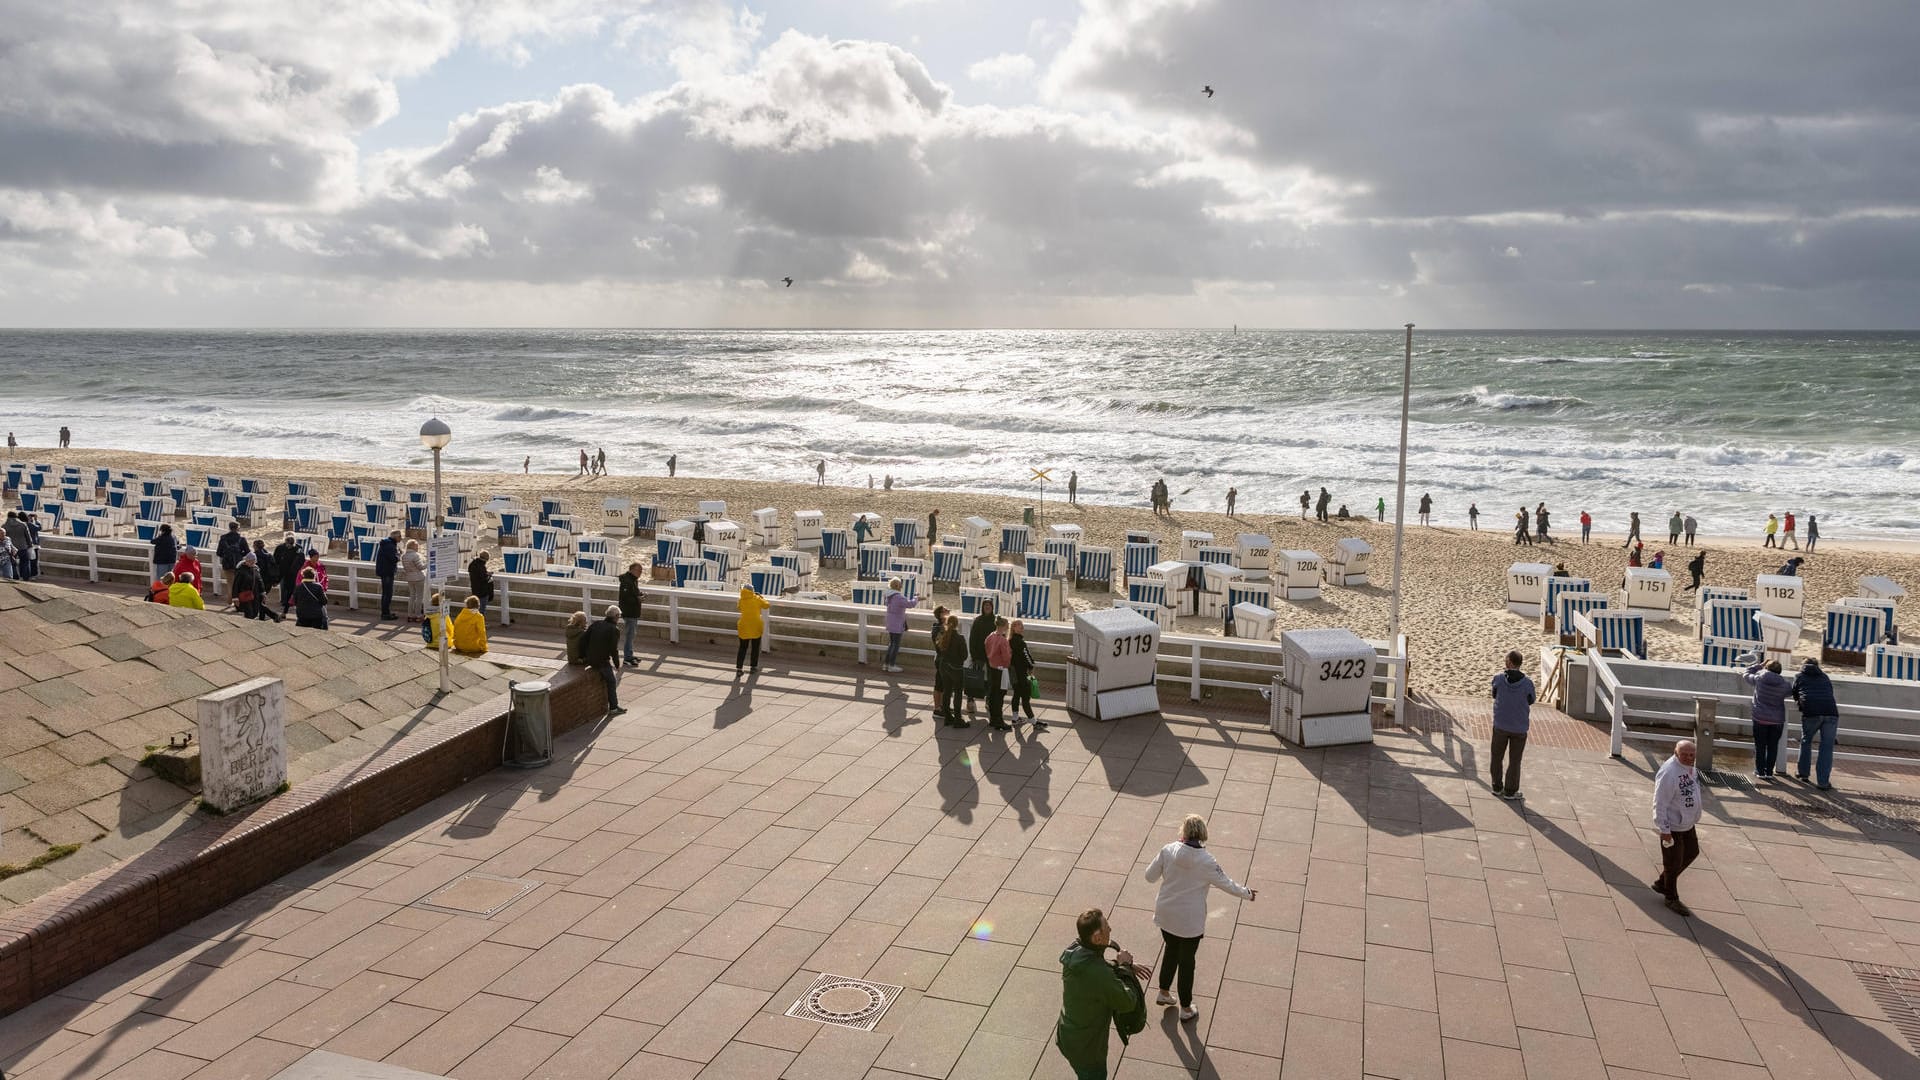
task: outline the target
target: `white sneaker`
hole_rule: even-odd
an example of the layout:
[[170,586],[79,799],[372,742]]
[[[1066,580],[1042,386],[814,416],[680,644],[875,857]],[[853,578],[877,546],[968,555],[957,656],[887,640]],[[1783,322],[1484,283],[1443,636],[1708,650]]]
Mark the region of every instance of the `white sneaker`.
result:
[[1196,1020],[1199,1014],[1197,1008],[1193,1007],[1190,1007],[1180,1010],[1180,1019],[1184,1022],[1191,1022]]
[[1156,1001],[1156,1006],[1171,1006],[1177,1004],[1176,1000],[1169,991],[1163,990],[1158,993]]

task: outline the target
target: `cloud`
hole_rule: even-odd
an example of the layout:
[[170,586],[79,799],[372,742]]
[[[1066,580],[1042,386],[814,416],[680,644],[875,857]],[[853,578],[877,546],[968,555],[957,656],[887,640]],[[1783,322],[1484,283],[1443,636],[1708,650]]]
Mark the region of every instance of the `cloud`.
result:
[[1014,88],[1032,82],[1036,71],[1035,60],[1023,53],[1004,53],[976,62],[968,67],[967,74],[972,81],[1000,89]]

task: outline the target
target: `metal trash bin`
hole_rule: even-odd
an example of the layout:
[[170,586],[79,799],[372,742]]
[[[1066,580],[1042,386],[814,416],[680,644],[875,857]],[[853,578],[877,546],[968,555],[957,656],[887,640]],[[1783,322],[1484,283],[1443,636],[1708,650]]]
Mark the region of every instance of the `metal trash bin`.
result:
[[1035,508],[1030,505],[1023,507],[1022,518],[1023,523],[1031,528],[1035,523]]
[[511,705],[503,746],[503,765],[517,768],[536,768],[548,764],[552,757],[552,731],[550,705],[551,685],[547,680],[509,683]]

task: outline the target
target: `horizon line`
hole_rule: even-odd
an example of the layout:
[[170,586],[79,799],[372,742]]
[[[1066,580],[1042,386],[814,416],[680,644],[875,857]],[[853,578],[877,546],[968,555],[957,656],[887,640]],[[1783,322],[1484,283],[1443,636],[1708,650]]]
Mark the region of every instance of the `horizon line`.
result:
[[[562,325],[396,324],[366,325],[285,325],[210,325],[188,326],[146,325],[83,326],[69,325],[0,325],[0,333],[39,332],[331,332],[471,331],[478,332],[607,331],[632,332],[940,333],[961,332],[1141,332],[1372,333],[1403,334],[1407,324],[1376,327],[1356,326],[1243,326],[1236,324],[1128,326],[1057,325],[1043,326],[860,326],[704,325],[652,326],[597,324]],[[1415,323],[1415,331],[1438,334],[1882,334],[1920,333],[1920,327],[1614,327],[1423,327]]]

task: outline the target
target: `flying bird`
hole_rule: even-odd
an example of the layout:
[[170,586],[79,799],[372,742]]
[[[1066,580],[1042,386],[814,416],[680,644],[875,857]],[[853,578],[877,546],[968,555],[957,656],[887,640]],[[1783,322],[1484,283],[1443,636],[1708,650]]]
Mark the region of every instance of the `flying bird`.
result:
[[1213,97],[1215,93],[1214,89],[1209,85],[1203,86],[1203,92],[1207,98]]
[[785,287],[790,288],[794,283],[794,279],[789,276],[782,279],[785,283]]

